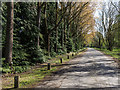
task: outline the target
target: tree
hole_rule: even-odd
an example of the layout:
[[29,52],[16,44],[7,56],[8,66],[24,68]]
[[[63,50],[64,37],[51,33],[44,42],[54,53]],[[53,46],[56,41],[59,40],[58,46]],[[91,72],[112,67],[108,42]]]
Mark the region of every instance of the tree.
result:
[[7,23],[6,36],[6,43],[5,47],[6,45],[5,50],[5,54],[6,62],[9,62],[7,63],[12,64],[12,55],[13,41],[13,25],[14,11],[14,5],[12,0],[11,2],[7,2]]
[[96,31],[98,32],[95,32],[95,35],[93,39],[94,39],[94,41],[93,45],[96,46],[96,47],[101,49],[103,45],[102,46],[103,42],[103,36],[100,32]]
[[97,23],[95,24],[98,24],[98,32],[102,33],[104,40],[103,41],[105,45],[108,50],[112,51],[112,50],[114,46],[115,31],[115,28],[114,30],[113,26],[116,22],[115,15],[116,17],[116,11],[114,7],[112,6],[111,2],[107,2],[109,3],[102,3],[102,8],[100,12],[100,17],[98,21],[96,21]]
[[[29,64],[36,63],[42,63],[45,61],[44,56],[48,57],[49,56],[53,57],[54,56],[68,52],[78,50],[84,46],[85,44],[84,39],[85,41],[87,33],[94,27],[93,11],[89,2],[78,2],[80,3],[74,2],[39,2],[35,3],[31,2],[29,3],[18,2],[14,3],[14,27],[13,36],[14,34],[13,41],[13,45],[12,60],[14,65],[25,65],[20,63],[25,62],[29,62]],[[3,25],[2,23],[3,31],[3,52],[4,52],[4,48],[6,49],[4,44],[5,40],[4,38],[5,38],[9,37],[8,36],[4,34],[9,32],[5,30],[6,27],[6,11],[3,11],[3,15],[2,13],[3,19]],[[4,5],[3,8],[6,9],[6,5]],[[3,56],[4,58],[4,54],[3,53]]]
[[120,47],[120,28],[119,30],[120,26],[120,1],[118,2],[111,2],[111,3],[115,8],[117,12],[118,12],[116,16],[116,21],[117,21],[113,26],[115,30],[116,28],[115,37],[115,47]]
[[[56,34],[56,42],[55,47],[55,51],[57,54],[57,50],[58,38],[58,32],[57,27],[55,28]],[[58,12],[57,14],[58,10],[58,3],[57,1],[55,6],[56,10],[56,18],[55,25],[57,25],[58,17]]]

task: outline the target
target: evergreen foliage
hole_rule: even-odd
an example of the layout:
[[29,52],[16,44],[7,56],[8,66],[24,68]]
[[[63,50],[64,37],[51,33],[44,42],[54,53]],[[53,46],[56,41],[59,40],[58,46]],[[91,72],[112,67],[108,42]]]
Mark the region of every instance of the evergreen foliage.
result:
[[[14,2],[14,21],[13,40],[13,46],[12,50],[13,50],[12,56],[13,68],[15,71],[20,72],[25,71],[29,65],[34,65],[37,63],[42,63],[47,62],[47,60],[58,55],[67,53],[75,51],[81,49],[79,48],[83,48],[84,40],[83,38],[85,37],[86,33],[83,32],[88,32],[87,30],[85,31],[82,30],[88,29],[84,27],[90,26],[85,22],[81,23],[79,19],[83,17],[85,13],[89,8],[90,3],[86,2],[77,4],[76,3],[66,2],[68,3],[62,2],[58,3],[58,2],[31,2]],[[7,7],[5,2],[3,2],[2,5],[2,30],[3,28],[2,35],[2,43],[3,41],[2,48],[2,57],[5,58],[5,45],[6,39],[5,41],[6,35],[7,11]],[[8,67],[10,68],[8,63],[7,65],[5,60],[3,60],[3,67],[6,67],[3,72],[9,72]],[[92,15],[93,11],[91,9],[90,15]],[[40,15],[39,18],[39,24],[38,22],[38,14]],[[90,16],[84,16],[88,18]],[[94,19],[90,17],[92,21]],[[39,9],[41,11],[38,13]],[[81,26],[86,25],[83,27]],[[92,25],[93,24],[89,25],[92,26]],[[39,48],[38,46],[39,43]]]

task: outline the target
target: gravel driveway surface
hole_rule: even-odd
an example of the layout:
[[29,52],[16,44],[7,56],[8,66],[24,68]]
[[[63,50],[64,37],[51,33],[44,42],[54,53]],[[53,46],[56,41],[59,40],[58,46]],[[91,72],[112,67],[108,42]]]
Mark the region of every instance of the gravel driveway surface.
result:
[[104,54],[99,51],[96,50],[92,48],[88,48],[88,49],[84,54],[82,57],[78,57],[73,59],[69,62],[71,64],[64,67],[58,72],[53,76],[50,76],[53,78],[50,80],[44,81],[42,84],[37,87],[38,88],[83,88],[81,89],[90,88],[118,88],[119,84],[119,72],[118,64],[114,61],[112,57],[104,55]]

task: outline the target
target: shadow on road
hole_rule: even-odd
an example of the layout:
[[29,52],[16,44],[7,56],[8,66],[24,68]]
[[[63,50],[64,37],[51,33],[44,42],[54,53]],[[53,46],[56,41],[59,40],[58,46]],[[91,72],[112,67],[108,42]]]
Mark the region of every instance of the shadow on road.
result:
[[74,66],[74,65],[68,68],[60,70],[54,73],[55,74],[60,74],[61,75],[65,73],[72,72],[80,72],[85,73],[83,72],[88,72],[88,73],[84,75],[81,74],[77,77],[83,77],[90,76],[94,73],[91,73],[91,71],[95,73],[96,76],[102,75],[105,76],[109,76],[107,77],[111,76],[115,76],[118,72],[119,73],[120,70],[117,68],[110,66],[105,66],[105,64],[99,63],[91,64],[91,62],[86,62],[81,64],[84,64],[88,63],[91,65],[81,66],[76,65],[78,66]]
[[[63,65],[67,67],[65,67],[59,70],[60,71],[53,72],[53,76],[52,81],[51,83],[53,83],[55,80],[57,84],[58,81],[62,81],[60,87],[68,87],[63,89],[65,89],[69,88],[69,89],[68,90],[100,90],[120,90],[118,89],[119,85],[119,77],[120,69],[119,69],[117,64],[112,58],[108,57],[96,50],[92,49],[89,48],[81,58],[79,56],[75,58],[70,62],[70,63]],[[56,90],[60,90],[64,88],[57,88]],[[54,90],[56,89],[48,89],[50,90]],[[93,88],[88,88],[90,87],[95,87]],[[71,87],[76,87],[74,88],[70,88]],[[55,78],[53,77],[58,76]],[[49,80],[47,81],[51,81],[52,80]],[[79,89],[77,88],[78,86],[79,88]],[[47,90],[46,88],[45,90]]]

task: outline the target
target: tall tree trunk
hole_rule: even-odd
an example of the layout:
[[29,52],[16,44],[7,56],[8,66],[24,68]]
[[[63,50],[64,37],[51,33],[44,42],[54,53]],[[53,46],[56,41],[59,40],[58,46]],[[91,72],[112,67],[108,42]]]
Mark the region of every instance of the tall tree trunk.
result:
[[67,30],[66,35],[67,33],[67,40],[69,37],[69,27],[68,20],[70,19],[67,19]]
[[39,49],[39,38],[40,28],[41,16],[41,6],[40,8],[41,3],[39,1],[37,4],[37,21],[36,19],[37,23],[37,26],[39,30],[38,33],[37,42],[37,46]]
[[64,46],[66,46],[66,28],[65,25],[66,27],[65,22],[65,17],[64,19]]
[[[119,27],[120,29],[119,23],[120,25],[120,21],[119,20],[117,24],[119,25],[117,25],[118,29],[117,28],[118,38],[117,36],[118,40],[117,47],[120,47],[120,31]],[[120,13],[119,14],[120,16]]]
[[50,33],[48,33],[48,54],[50,57]]
[[70,29],[69,26],[69,22],[71,11],[71,3],[69,1],[69,6],[70,4],[69,9],[69,13],[68,11],[69,14],[67,18],[68,19],[67,22],[67,31],[68,29],[67,34],[68,35],[67,38],[69,38]]
[[62,36],[62,39],[61,44],[63,48],[64,46],[64,29],[62,29],[62,34],[61,32]]
[[36,23],[39,30],[38,33],[37,42],[37,46],[39,49],[39,42],[40,42],[39,38],[40,30],[41,18],[41,10],[44,5],[44,3],[38,2],[37,5],[37,18]]
[[13,41],[13,25],[14,11],[14,4],[12,0],[11,2],[7,2],[7,24],[6,37],[6,44],[5,48],[6,46],[5,51],[5,56],[6,62],[9,62],[7,63],[12,64],[12,55]]
[[[57,49],[58,37],[58,32],[57,27],[55,28],[56,32],[56,42],[55,47],[55,51],[57,54]],[[57,25],[57,16],[58,18],[57,11],[58,3],[56,1],[56,20],[55,25]]]
[[46,12],[47,4],[45,1],[44,14],[45,26],[45,31],[47,35],[47,48],[48,54],[50,57],[50,34],[47,28],[47,18],[46,14],[47,16]]
[[[62,33],[63,37],[62,36],[63,39],[62,43],[63,45],[62,46],[66,47],[66,35],[67,37],[66,32],[66,22],[65,21],[66,17],[63,18],[64,28],[63,26],[64,30],[63,28],[63,35]],[[64,9],[62,5],[62,12],[64,12]]]
[[[80,49],[79,48],[78,46],[80,46],[78,44],[80,43],[78,38],[74,39],[76,40],[76,50]],[[78,37],[78,25],[76,23],[76,28],[77,32],[76,33],[76,37]]]
[[99,36],[99,47],[101,50],[101,40]]

